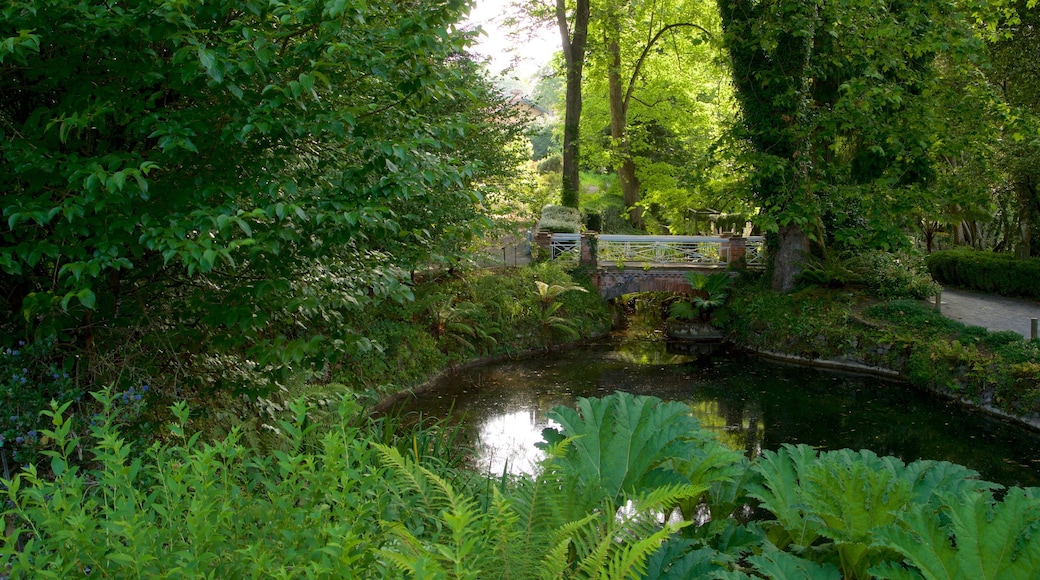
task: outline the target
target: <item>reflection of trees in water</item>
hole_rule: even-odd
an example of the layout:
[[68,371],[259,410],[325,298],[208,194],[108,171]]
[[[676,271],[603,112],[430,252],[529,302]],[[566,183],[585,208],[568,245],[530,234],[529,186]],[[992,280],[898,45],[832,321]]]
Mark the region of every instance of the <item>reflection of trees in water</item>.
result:
[[891,455],[908,462],[921,458],[953,461],[983,472],[983,476],[1005,484],[1038,485],[1040,474],[1029,462],[1040,455],[1040,438],[1003,423],[968,413],[900,385],[885,384],[875,379],[833,375],[802,368],[785,368],[730,351],[691,357],[673,352],[660,334],[651,332],[566,353],[473,369],[442,381],[436,389],[413,400],[411,409],[421,409],[427,416],[452,417],[451,423],[464,426],[458,440],[476,448],[482,425],[498,416],[511,415],[514,419],[498,430],[506,434],[538,439],[552,407],[573,404],[575,397],[601,397],[620,390],[690,403],[701,424],[717,433],[722,443],[756,457],[764,449],[776,449],[785,443],[806,443],[822,449],[870,449],[881,455]]
[[761,454],[765,429],[765,425],[761,417],[761,412],[757,404],[740,402],[736,404],[729,404],[734,401],[714,400],[704,400],[691,403],[693,414],[705,428],[715,432],[721,442],[732,449],[743,450],[748,457],[753,459]]

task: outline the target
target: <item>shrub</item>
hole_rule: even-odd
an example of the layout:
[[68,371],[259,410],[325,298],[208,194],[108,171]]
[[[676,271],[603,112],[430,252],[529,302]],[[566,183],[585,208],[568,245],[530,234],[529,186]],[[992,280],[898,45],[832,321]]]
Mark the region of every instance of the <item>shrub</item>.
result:
[[849,259],[849,267],[860,275],[863,283],[878,297],[883,299],[902,298],[924,299],[935,294],[939,288],[930,275],[920,255],[905,253],[893,253],[876,250],[862,253]]
[[50,425],[39,416],[52,400],[62,404],[78,401],[81,395],[56,352],[55,338],[51,337],[32,342],[21,341],[11,347],[0,350],[0,428],[0,453],[17,464],[34,461],[40,442],[40,431]]
[[581,219],[580,214],[577,209],[556,205],[547,205],[543,207],[541,218],[537,225],[537,229],[559,233],[578,233],[581,228]]
[[558,173],[562,171],[562,155],[558,154],[547,157],[537,164],[536,169],[539,174]]
[[939,283],[959,286],[975,290],[1010,296],[1020,296],[1040,299],[1040,285],[1036,284],[1040,277],[1040,258],[1020,260],[1011,255],[969,250],[947,250],[933,253],[927,256],[926,263],[931,274]]

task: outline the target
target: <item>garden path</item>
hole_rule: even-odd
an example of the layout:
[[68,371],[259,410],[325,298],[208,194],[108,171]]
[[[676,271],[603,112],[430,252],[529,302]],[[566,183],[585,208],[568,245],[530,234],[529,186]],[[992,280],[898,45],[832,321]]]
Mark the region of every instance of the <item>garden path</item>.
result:
[[981,326],[993,331],[1012,330],[1029,339],[1031,330],[1030,318],[1040,318],[1040,302],[1021,298],[1013,298],[958,289],[943,289],[940,313],[947,317],[970,326]]

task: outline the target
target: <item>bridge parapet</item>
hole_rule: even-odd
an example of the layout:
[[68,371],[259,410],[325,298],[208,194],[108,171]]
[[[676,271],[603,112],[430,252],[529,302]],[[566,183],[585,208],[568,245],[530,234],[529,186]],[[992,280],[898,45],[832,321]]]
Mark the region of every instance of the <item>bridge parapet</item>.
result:
[[762,266],[762,237],[720,236],[662,236],[598,234],[594,231],[580,234],[539,232],[535,237],[535,241],[552,259],[580,261],[583,265],[596,266],[601,264],[670,265],[731,265],[743,261],[749,267],[754,268]]

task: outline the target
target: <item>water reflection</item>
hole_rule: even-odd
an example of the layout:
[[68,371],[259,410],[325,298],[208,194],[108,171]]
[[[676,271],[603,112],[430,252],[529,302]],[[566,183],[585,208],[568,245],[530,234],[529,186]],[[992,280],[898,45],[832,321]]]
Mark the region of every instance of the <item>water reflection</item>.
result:
[[774,365],[746,355],[721,352],[700,356],[671,354],[664,342],[615,339],[562,354],[492,365],[445,377],[434,389],[411,400],[409,409],[436,416],[450,416],[470,432],[464,439],[475,440],[475,466],[493,474],[527,472],[541,456],[533,444],[541,440],[541,430],[550,425],[546,414],[557,405],[573,405],[575,398],[603,396],[619,390],[687,402],[703,425],[717,433],[724,443],[751,456],[786,443],[806,443],[822,449],[870,449],[882,455],[893,455],[907,462],[922,458],[954,461],[981,472],[984,478],[1008,485],[1040,485],[1040,435],[1008,423],[972,412],[905,387],[873,379]]

